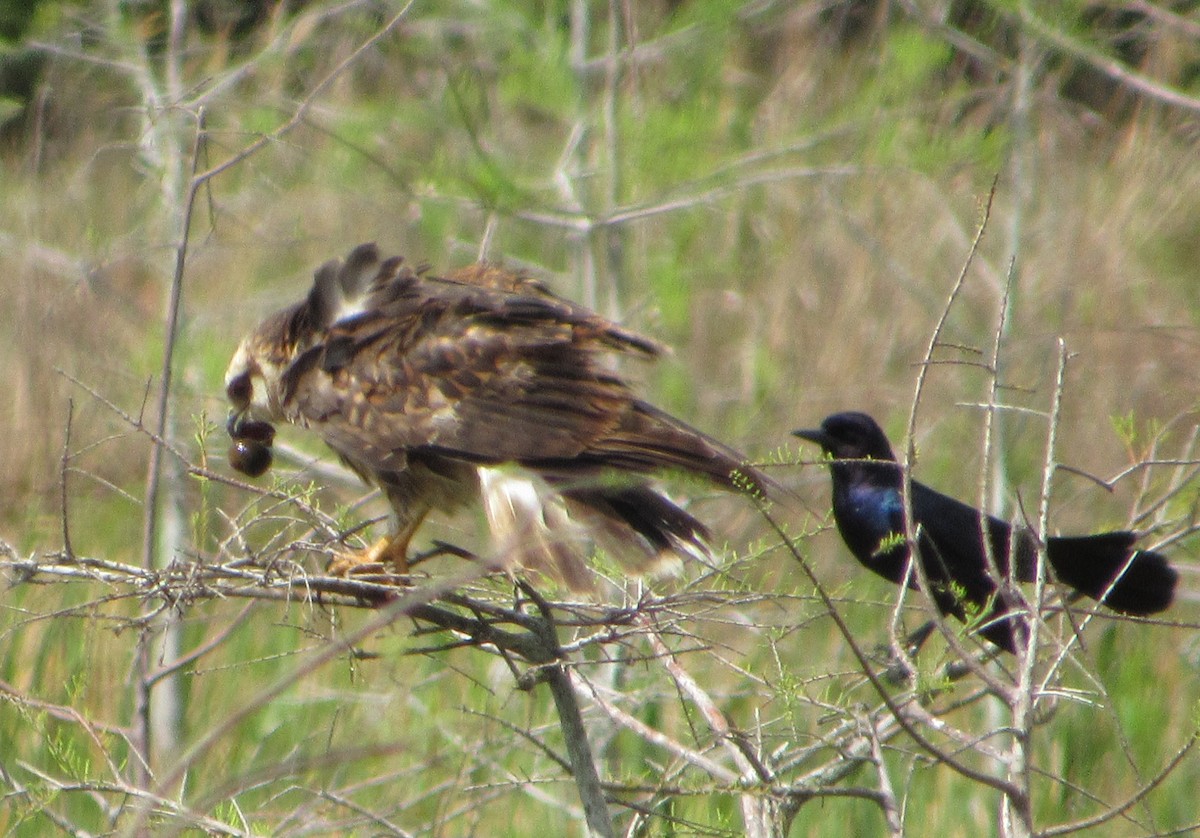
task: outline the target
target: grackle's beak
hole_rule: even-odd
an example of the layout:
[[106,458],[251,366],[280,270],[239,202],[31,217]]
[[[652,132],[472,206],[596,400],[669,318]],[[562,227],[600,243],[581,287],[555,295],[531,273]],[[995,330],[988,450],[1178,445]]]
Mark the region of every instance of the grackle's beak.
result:
[[816,429],[799,429],[792,432],[794,436],[815,443],[823,448],[827,448],[831,440],[824,430],[818,428]]

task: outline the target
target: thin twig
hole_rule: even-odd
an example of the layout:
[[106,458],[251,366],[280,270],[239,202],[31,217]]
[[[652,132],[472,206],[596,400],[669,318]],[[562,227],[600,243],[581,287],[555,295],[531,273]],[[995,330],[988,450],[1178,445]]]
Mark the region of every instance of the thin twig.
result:
[[787,547],[813,585],[831,617],[846,641],[853,655],[857,658],[860,668],[876,692],[908,736],[935,759],[961,774],[969,780],[997,790],[1004,794],[1016,793],[1016,789],[1008,781],[977,770],[959,760],[933,743],[914,726],[882,681],[828,594],[792,539],[781,525],[760,505],[760,514],[771,526]]
[[[709,728],[738,768],[743,783],[767,785],[774,780],[773,774],[752,750],[743,736],[730,725],[728,720],[710,696],[682,666],[666,645],[661,636],[647,620],[648,638],[652,648],[682,694],[699,709]],[[767,838],[775,832],[771,800],[752,793],[738,795],[743,817],[743,828],[747,836]]]
[[[1125,801],[1111,806],[1097,816],[1039,831],[1038,838],[1054,838],[1054,836],[1078,833],[1111,821],[1121,816],[1143,801],[1168,778],[1200,741],[1200,733],[1193,733],[1186,743],[1165,763],[1159,772]],[[1193,822],[1186,830],[1174,831],[1170,834],[1182,834],[1195,828],[1197,824]]]
[[264,148],[278,141],[304,122],[309,111],[336,80],[355,64],[380,41],[392,32],[407,15],[417,0],[408,0],[398,12],[315,85],[298,104],[288,120],[268,134],[262,136],[219,164],[195,176],[194,181],[197,185],[207,181],[235,167],[245,160],[255,155]]
[[919,556],[918,533],[912,511],[912,468],[916,460],[916,425],[931,360],[959,294],[963,287],[990,221],[999,176],[993,181],[976,234],[958,275],[947,297],[938,320],[931,333],[923,359],[919,366],[905,435],[906,443],[900,467],[903,479],[903,504],[906,539],[910,558],[911,572],[915,577],[939,630],[958,658],[973,668],[973,672],[999,695],[1005,695],[1009,688],[970,654],[954,629],[949,626],[932,597],[932,589]]
[[60,484],[61,526],[64,552],[69,559],[75,556],[71,541],[69,518],[68,489],[68,482],[67,477],[69,470],[68,466],[71,457],[70,450],[74,401],[68,397],[67,414],[64,433],[64,441],[60,461]]

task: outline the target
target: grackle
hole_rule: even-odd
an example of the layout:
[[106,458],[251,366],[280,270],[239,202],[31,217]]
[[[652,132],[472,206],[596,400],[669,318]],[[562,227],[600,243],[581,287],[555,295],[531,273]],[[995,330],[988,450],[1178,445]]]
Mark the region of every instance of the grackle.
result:
[[[978,633],[1006,651],[1015,652],[1018,629],[1008,612],[1013,601],[1002,592],[990,568],[981,533],[986,529],[992,557],[1002,579],[1015,560],[1014,580],[1027,582],[1035,580],[1036,544],[1032,531],[1018,527],[1016,544],[1011,541],[1013,526],[917,482],[911,481],[911,506],[919,553],[933,599],[940,611],[967,622],[969,604],[984,617]],[[902,584],[907,574],[908,549],[903,537],[902,473],[884,433],[870,415],[845,411],[827,417],[817,429],[796,430],[795,435],[819,445],[831,458],[833,516],[843,539],[862,565],[894,583]],[[1149,615],[1165,610],[1172,602],[1178,575],[1162,554],[1135,549],[1136,534],[1125,530],[1082,536],[1050,536],[1046,550],[1051,578],[1126,615]],[[910,587],[917,588],[916,572],[910,575]]]

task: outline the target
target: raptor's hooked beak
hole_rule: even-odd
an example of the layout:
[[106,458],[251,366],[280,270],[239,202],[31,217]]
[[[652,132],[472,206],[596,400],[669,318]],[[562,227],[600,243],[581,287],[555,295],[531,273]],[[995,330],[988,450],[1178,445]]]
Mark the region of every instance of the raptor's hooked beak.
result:
[[245,417],[253,399],[253,383],[249,373],[243,372],[229,378],[226,387],[226,394],[231,406],[226,428],[232,441],[229,453],[229,462],[236,470],[253,477],[260,476],[271,466],[272,458],[271,448],[275,434],[275,428],[268,422],[250,420]]
[[249,408],[253,397],[253,384],[249,373],[243,372],[234,376],[227,381],[226,388],[226,395],[231,407],[226,427],[230,436],[236,439],[242,436],[241,429],[243,416]]
[[229,379],[226,384],[226,395],[234,411],[239,414],[244,413],[249,407],[253,397],[253,385],[250,374],[246,372],[242,372]]

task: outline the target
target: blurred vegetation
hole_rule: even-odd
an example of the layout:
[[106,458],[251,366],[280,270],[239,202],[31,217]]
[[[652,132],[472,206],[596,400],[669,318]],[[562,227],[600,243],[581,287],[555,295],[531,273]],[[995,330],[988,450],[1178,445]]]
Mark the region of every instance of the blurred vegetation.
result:
[[[238,338],[266,313],[304,293],[313,266],[368,239],[442,269],[486,255],[539,271],[553,287],[675,347],[674,356],[634,374],[651,400],[754,456],[785,461],[772,472],[798,493],[789,523],[865,646],[884,641],[895,592],[861,573],[828,525],[826,474],[800,461],[787,433],[839,409],[868,409],[901,442],[921,358],[996,182],[994,214],[954,309],[919,409],[917,476],[965,499],[979,496],[985,369],[1012,273],[1000,372],[1005,413],[991,489],[1004,514],[1035,503],[1060,336],[1071,353],[1057,458],[1078,472],[1107,479],[1144,460],[1194,457],[1200,249],[1200,19],[1195,2],[653,0],[649,2],[426,0],[315,95],[299,125],[206,183],[191,226],[172,402],[175,441],[193,462],[224,471],[222,371]],[[20,557],[64,548],[64,504],[74,554],[139,562],[149,440],[112,408],[149,423],[160,368],[181,194],[172,193],[204,112],[203,171],[283,127],[314,88],[402,8],[397,2],[197,2],[188,5],[173,47],[171,2],[0,1],[0,269],[0,353],[11,391],[0,418],[0,534]],[[405,656],[432,643],[396,624],[242,717],[200,756],[172,800],[242,834],[399,834],[364,810],[419,834],[562,834],[576,827],[578,799],[565,773],[511,731],[527,729],[562,751],[551,701],[516,689],[503,662],[471,648]],[[129,770],[138,602],[97,581],[47,586],[9,579],[0,611],[0,777],[4,834],[120,833],[111,791],[88,783]],[[876,700],[795,564],[745,502],[702,497],[696,504],[731,553],[721,572],[658,585],[685,592],[701,581],[729,598],[685,609],[693,641],[677,650],[731,719],[771,748],[821,741],[842,709]],[[1169,547],[1184,569],[1184,598],[1163,627],[1097,620],[1064,688],[1082,691],[1044,721],[1037,814],[1049,825],[1083,818],[1128,799],[1197,730],[1196,547],[1187,539]],[[265,685],[290,677],[303,655],[367,620],[353,609],[261,602],[177,602],[184,650],[216,641],[181,678],[180,747],[196,742]],[[1200,497],[1190,483],[1144,519],[1133,517],[1189,475],[1186,466],[1137,469],[1108,491],[1074,474],[1056,477],[1052,524],[1063,532],[1131,524],[1168,536],[1192,522]],[[311,528],[287,504],[198,477],[183,492],[190,536],[180,561],[283,548]],[[996,835],[996,795],[899,746],[885,756],[904,783],[905,823],[913,834]],[[643,648],[620,662],[585,660],[644,722],[704,748],[708,737]],[[1200,759],[1190,753],[1162,785],[1097,834],[1157,834],[1195,826]],[[645,834],[740,834],[738,803],[680,771],[671,781],[698,789],[660,800]],[[597,722],[596,755],[607,778],[634,786],[659,782],[673,761],[638,736]],[[351,485],[330,485],[299,457],[273,479],[347,525],[382,512]],[[790,834],[883,834],[878,806],[849,796],[800,807]],[[481,527],[471,518],[436,522],[423,536],[473,544]],[[986,701],[947,712],[963,728],[988,717]],[[284,433],[299,452],[322,453],[302,432]]]

